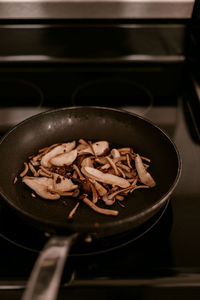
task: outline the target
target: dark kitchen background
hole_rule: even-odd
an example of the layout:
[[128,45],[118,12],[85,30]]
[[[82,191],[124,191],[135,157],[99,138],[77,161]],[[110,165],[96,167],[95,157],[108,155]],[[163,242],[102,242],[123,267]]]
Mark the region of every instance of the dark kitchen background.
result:
[[[12,127],[28,117],[40,112],[54,108],[81,105],[96,105],[120,108],[143,116],[162,128],[176,144],[181,156],[182,164],[182,173],[179,184],[164,208],[146,224],[133,233],[130,232],[113,241],[75,248],[67,260],[58,299],[122,299],[130,297],[137,299],[198,299],[200,295],[200,217],[200,178],[200,12],[200,2],[192,0],[159,1],[105,1],[68,1],[6,1],[0,1],[0,132],[2,136]],[[21,299],[34,263],[47,238],[45,234],[24,224],[0,201],[0,299]]]

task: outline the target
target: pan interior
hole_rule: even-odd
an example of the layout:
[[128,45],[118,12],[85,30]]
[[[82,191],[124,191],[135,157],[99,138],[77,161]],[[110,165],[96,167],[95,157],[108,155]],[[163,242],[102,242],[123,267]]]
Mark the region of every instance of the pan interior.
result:
[[[1,140],[0,147],[0,176],[1,180],[0,187],[1,194],[6,201],[18,214],[29,222],[43,230],[67,232],[75,231],[82,232],[96,233],[102,236],[110,235],[122,232],[138,226],[152,216],[166,201],[173,190],[178,179],[180,164],[177,152],[173,144],[165,134],[151,123],[135,115],[125,112],[111,109],[107,109],[95,107],[78,107],[55,110],[40,114],[21,123],[14,128]],[[93,141],[102,140],[106,140],[112,144],[122,147],[127,146],[133,147],[134,151],[151,159],[151,165],[150,172],[157,183],[156,187],[148,190],[138,190],[128,196],[124,202],[125,208],[120,207],[116,202],[112,208],[119,210],[119,215],[115,217],[101,215],[96,213],[85,205],[81,203],[72,223],[66,218],[75,204],[75,200],[67,196],[64,206],[63,201],[50,201],[32,197],[29,189],[19,179],[16,184],[12,184],[14,179],[22,169],[24,161],[31,155],[35,153],[41,148],[59,142],[66,142],[82,138]],[[104,202],[99,202],[99,206],[104,207]]]

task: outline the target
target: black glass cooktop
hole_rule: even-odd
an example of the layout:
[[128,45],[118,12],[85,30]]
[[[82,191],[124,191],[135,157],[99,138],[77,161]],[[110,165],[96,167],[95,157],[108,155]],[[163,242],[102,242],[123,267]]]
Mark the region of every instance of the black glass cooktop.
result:
[[[177,299],[185,299],[200,295],[200,244],[199,240],[200,232],[200,177],[200,144],[193,140],[189,123],[182,99],[178,99],[176,104],[171,105],[153,106],[147,111],[145,116],[166,131],[177,145],[182,161],[182,174],[178,186],[166,206],[151,220],[136,232],[129,232],[110,241],[101,241],[98,247],[92,245],[86,246],[79,244],[73,250],[67,261],[62,280],[62,285],[59,295],[59,299],[110,299],[126,299],[131,296],[137,299]],[[0,299],[20,299],[28,277],[39,252],[47,239],[45,234],[27,226],[20,221],[16,222],[15,216],[1,205],[0,212]],[[135,112],[134,107],[122,108]]]

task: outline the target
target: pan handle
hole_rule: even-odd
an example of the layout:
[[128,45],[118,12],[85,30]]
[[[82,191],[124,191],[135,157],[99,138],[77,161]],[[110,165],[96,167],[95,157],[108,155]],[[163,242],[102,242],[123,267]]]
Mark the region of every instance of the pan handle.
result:
[[72,245],[76,238],[77,238],[78,234],[74,234],[69,236],[55,236],[51,238],[47,243],[37,259],[28,282],[27,287],[23,295],[22,300],[55,300],[57,296],[61,279],[64,266],[69,252]]

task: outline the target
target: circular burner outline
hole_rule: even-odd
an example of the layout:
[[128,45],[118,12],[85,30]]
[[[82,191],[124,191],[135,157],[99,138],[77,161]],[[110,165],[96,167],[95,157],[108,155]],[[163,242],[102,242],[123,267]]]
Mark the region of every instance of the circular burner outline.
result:
[[[71,102],[73,106],[77,106],[76,101],[76,99],[77,95],[86,89],[93,86],[93,85],[100,84],[106,84],[110,83],[111,84],[116,83],[116,85],[119,84],[127,84],[139,90],[147,96],[148,96],[149,100],[149,105],[143,110],[138,112],[138,111],[133,112],[141,116],[145,116],[151,109],[153,107],[154,99],[153,95],[150,90],[143,85],[138,83],[134,81],[128,80],[124,80],[117,78],[102,78],[100,79],[99,79],[87,81],[77,87],[73,92],[71,98]],[[126,110],[126,107],[128,106],[118,106],[119,109]],[[131,106],[134,107],[134,104]],[[94,105],[96,105],[95,102]]]
[[36,105],[33,106],[37,107],[42,107],[44,102],[44,94],[41,88],[36,84],[30,81],[24,80],[25,79],[13,78],[0,78],[0,84],[3,83],[15,83],[17,84],[26,86],[31,88],[38,94],[39,98],[39,103]]
[[[124,241],[114,246],[111,246],[107,248],[95,251],[89,251],[85,253],[72,253],[68,255],[71,257],[78,257],[95,255],[107,253],[116,250],[129,244],[139,239],[152,230],[156,225],[161,220],[168,208],[170,200],[168,200],[158,213],[154,216],[153,215],[152,219],[147,222],[147,226],[146,224],[140,225],[142,226],[137,229],[138,233],[131,232],[127,233],[128,237],[128,241],[126,236],[125,241]],[[31,248],[30,246],[24,245],[22,243],[12,239],[12,238],[7,237],[4,233],[0,232],[0,237],[12,244],[18,247],[31,252],[34,253],[39,253],[42,249],[45,244],[45,240],[43,245],[40,250],[38,249]],[[41,237],[42,237],[42,234],[46,234],[45,233],[35,230],[35,234]],[[131,234],[135,235],[131,238],[129,238]],[[26,238],[26,236],[24,236],[24,241]]]

